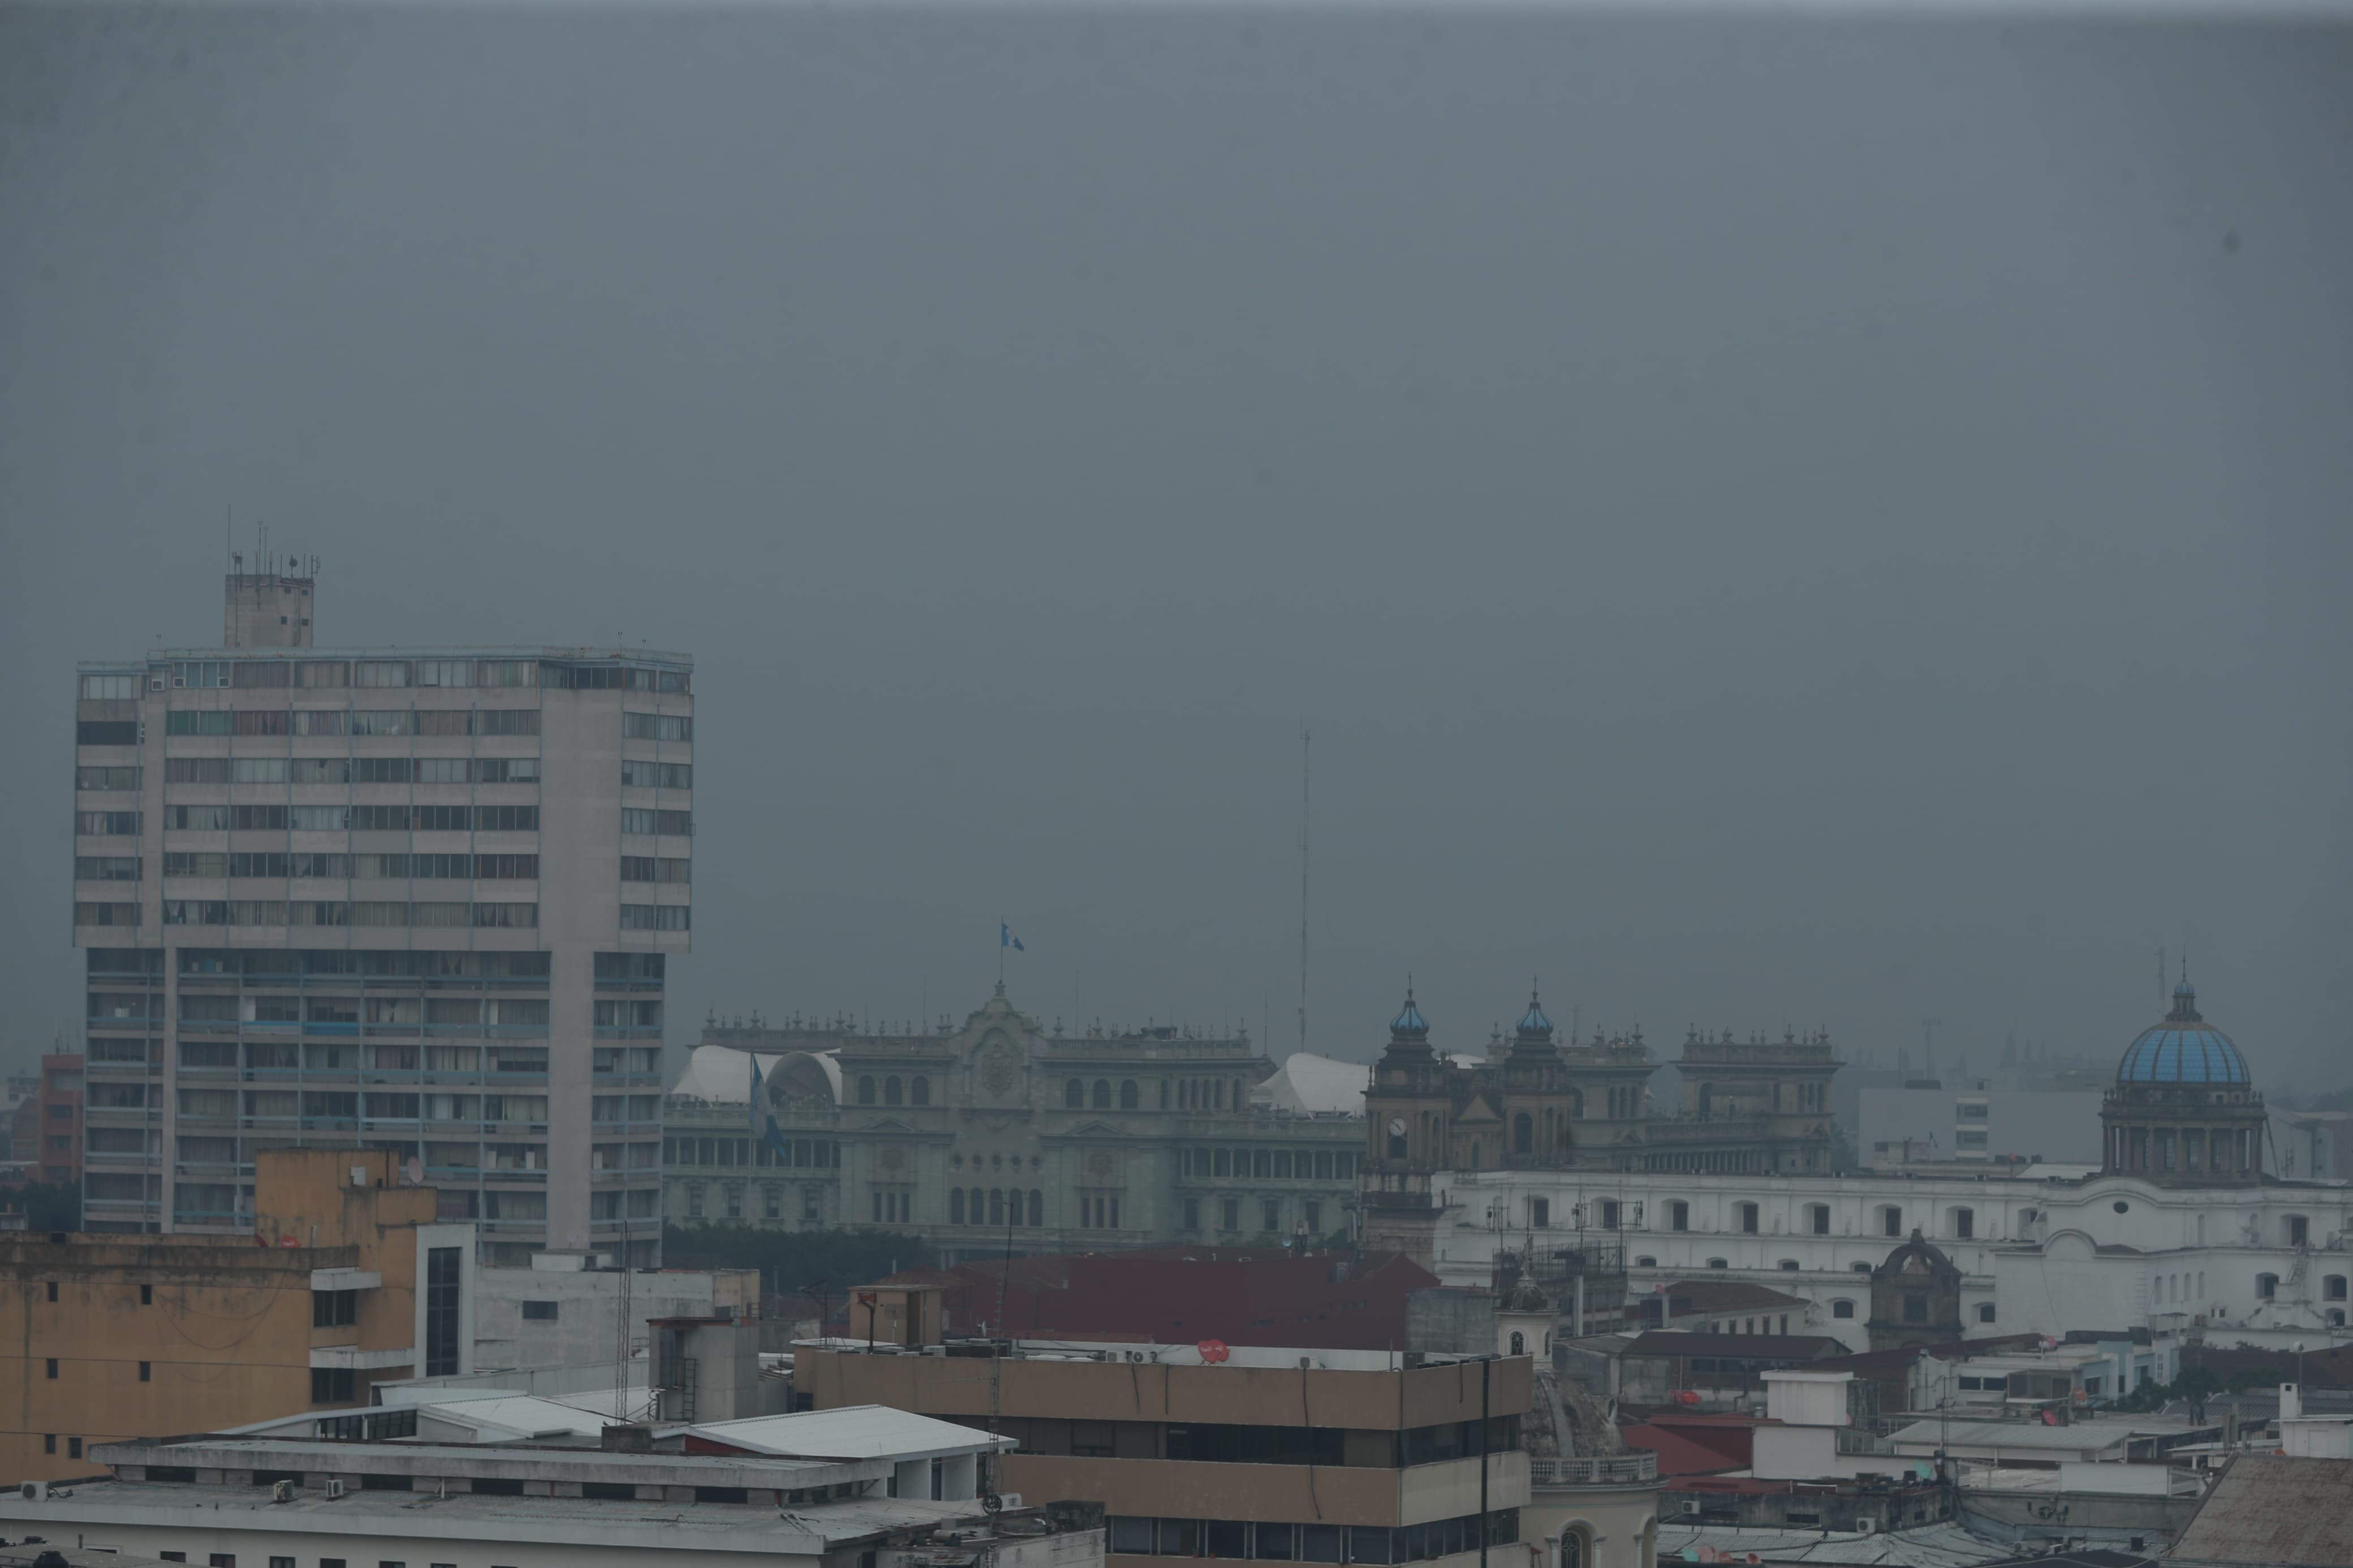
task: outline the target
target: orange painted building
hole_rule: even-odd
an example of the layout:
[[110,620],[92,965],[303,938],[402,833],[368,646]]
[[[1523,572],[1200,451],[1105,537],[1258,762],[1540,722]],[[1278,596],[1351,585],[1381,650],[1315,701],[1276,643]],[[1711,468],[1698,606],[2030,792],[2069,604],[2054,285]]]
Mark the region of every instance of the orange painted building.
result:
[[470,1371],[473,1226],[436,1223],[437,1194],[431,1187],[400,1186],[394,1156],[379,1151],[260,1151],[256,1170],[257,1233],[249,1237],[17,1233],[0,1234],[0,1329],[10,1352],[0,1363],[0,1482],[96,1474],[87,1450],[93,1442],[212,1432],[316,1408],[364,1407],[373,1381]]

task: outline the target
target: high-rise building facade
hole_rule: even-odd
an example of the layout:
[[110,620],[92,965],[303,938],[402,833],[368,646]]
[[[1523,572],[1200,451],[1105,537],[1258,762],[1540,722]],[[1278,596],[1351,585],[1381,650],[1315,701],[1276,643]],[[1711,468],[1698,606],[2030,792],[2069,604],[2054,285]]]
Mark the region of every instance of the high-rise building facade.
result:
[[226,647],[156,649],[138,659],[79,667],[73,932],[88,969],[90,1037],[84,1193],[86,1225],[106,1231],[250,1229],[255,1152],[278,1146],[378,1148],[419,1163],[450,1218],[478,1221],[486,1262],[519,1264],[544,1247],[659,1258],[661,1014],[667,956],[689,948],[692,809],[691,660],[642,649],[497,647],[321,649],[311,646],[315,578],[265,572],[228,578]]

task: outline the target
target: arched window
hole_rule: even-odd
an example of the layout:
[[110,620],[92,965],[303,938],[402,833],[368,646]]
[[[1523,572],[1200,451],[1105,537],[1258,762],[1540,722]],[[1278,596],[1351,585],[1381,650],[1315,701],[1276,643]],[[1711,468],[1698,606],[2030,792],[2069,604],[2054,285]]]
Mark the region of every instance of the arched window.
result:
[[1469,1163],[1472,1170],[1480,1170],[1482,1163],[1482,1144],[1479,1139],[1475,1138],[1471,1141]]
[[1722,1258],[1711,1258],[1706,1260],[1706,1267],[1711,1269],[1725,1269],[1728,1268],[1728,1263],[1726,1259]]
[[1065,1088],[1065,1098],[1066,1109],[1083,1109],[1085,1104],[1085,1089],[1082,1079],[1074,1078],[1067,1080]]
[[910,1090],[911,1104],[917,1106],[927,1106],[930,1102],[930,1089],[927,1077],[916,1076],[911,1080]]
[[857,1101],[862,1105],[872,1105],[875,1101],[875,1079],[870,1075],[860,1077],[857,1086]]
[[1213,1109],[1224,1110],[1224,1080],[1215,1080],[1213,1086]]
[[989,1224],[993,1226],[1002,1226],[1006,1222],[1004,1196],[1002,1189],[990,1189],[988,1194],[988,1209]]
[[965,1221],[965,1196],[963,1188],[954,1188],[951,1192],[949,1218],[951,1224],[961,1225]]
[[1712,1083],[1704,1083],[1700,1088],[1698,1099],[1698,1116],[1700,1120],[1706,1121],[1712,1118],[1714,1090]]
[[1119,1089],[1119,1107],[1124,1110],[1139,1110],[1140,1103],[1139,1088],[1135,1080],[1122,1080]]
[[1657,1259],[1651,1256],[1640,1256],[1635,1258],[1635,1266],[1639,1268],[1653,1268],[1657,1266]]
[[1388,1157],[1392,1160],[1402,1161],[1408,1158],[1408,1138],[1403,1132],[1395,1132],[1388,1136]]
[[968,1223],[976,1226],[983,1224],[985,1212],[985,1194],[982,1189],[976,1187],[969,1190],[968,1209]]
[[1158,1081],[1158,1099],[1159,1108],[1165,1110],[1170,1107],[1170,1080],[1163,1079]]
[[1832,1315],[1834,1319],[1850,1320],[1855,1317],[1856,1304],[1852,1300],[1840,1299],[1832,1301]]
[[1521,1111],[1514,1120],[1514,1149],[1515,1153],[1527,1154],[1532,1152],[1533,1139],[1533,1122],[1528,1113]]
[[[1572,1119],[1582,1119],[1584,1114],[1584,1104],[1581,1091],[1572,1091],[1569,1098],[1568,1116]],[[1566,1128],[1561,1131],[1566,1138]]]
[[1777,1267],[1780,1271],[1799,1272],[1800,1266],[1799,1260],[1792,1258],[1786,1258],[1778,1261]]
[[1510,1332],[1508,1354],[1514,1356],[1525,1354],[1525,1341],[1524,1332],[1516,1330]]
[[895,1075],[891,1075],[885,1079],[883,1086],[883,1099],[886,1105],[900,1105],[902,1100],[902,1087],[901,1079]]
[[1031,1189],[1029,1195],[1029,1226],[1032,1227],[1041,1227],[1045,1225],[1042,1190]]
[[1107,1079],[1097,1079],[1093,1087],[1092,1095],[1092,1102],[1095,1109],[1110,1109],[1113,1103],[1111,1085]]

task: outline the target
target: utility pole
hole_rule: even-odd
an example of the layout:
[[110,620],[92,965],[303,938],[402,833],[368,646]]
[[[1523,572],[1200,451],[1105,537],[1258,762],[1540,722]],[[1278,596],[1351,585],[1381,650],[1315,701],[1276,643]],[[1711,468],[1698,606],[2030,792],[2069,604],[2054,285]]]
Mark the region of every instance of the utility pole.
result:
[[1488,1568],[1488,1544],[1490,1537],[1489,1509],[1489,1470],[1491,1372],[1495,1358],[1493,1352],[1482,1357],[1480,1441],[1479,1446],[1480,1466],[1479,1551],[1480,1568]]
[[1303,1052],[1307,1049],[1307,995],[1309,949],[1308,937],[1309,884],[1310,773],[1311,733],[1303,721],[1300,734],[1302,745],[1302,811],[1300,838],[1301,880],[1300,980],[1298,1012],[1298,1049]]

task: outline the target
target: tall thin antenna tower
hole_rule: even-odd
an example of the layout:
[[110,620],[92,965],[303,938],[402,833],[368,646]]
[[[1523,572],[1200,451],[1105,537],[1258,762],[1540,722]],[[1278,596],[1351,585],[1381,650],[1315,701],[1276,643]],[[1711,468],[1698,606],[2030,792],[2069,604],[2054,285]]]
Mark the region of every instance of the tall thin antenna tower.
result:
[[628,1378],[632,1331],[633,1310],[629,1253],[629,1226],[626,1214],[623,1218],[619,1251],[620,1272],[615,1367],[613,1421],[625,1423],[630,1419],[630,1409],[627,1402]]
[[1311,732],[1303,721],[1301,729],[1302,754],[1302,814],[1300,837],[1301,875],[1300,984],[1298,1012],[1298,1049],[1303,1053],[1307,1047],[1308,922],[1309,900],[1310,755]]

